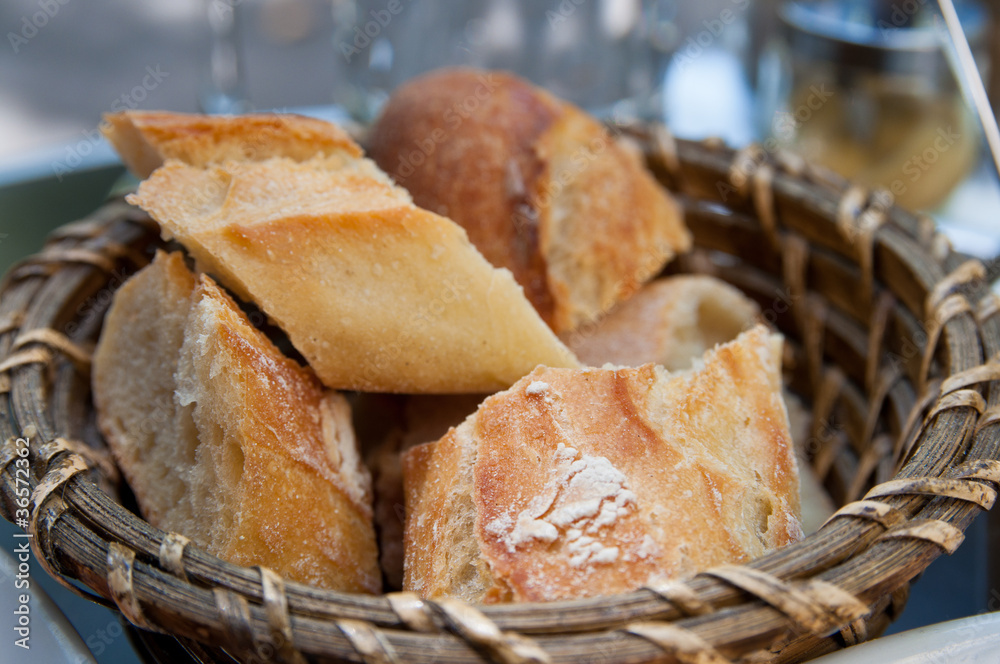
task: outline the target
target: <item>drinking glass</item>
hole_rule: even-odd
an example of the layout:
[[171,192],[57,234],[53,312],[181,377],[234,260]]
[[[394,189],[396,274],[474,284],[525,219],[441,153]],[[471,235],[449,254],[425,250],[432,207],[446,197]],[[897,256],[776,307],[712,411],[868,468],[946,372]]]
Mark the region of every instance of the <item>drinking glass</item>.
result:
[[650,22],[662,3],[637,0],[468,0],[461,2],[435,2],[416,0],[333,0],[335,33],[333,37],[339,74],[334,99],[360,121],[369,121],[392,90],[406,80],[438,67],[461,66],[509,70],[600,116],[654,117],[659,112],[657,84],[661,58],[650,42]]

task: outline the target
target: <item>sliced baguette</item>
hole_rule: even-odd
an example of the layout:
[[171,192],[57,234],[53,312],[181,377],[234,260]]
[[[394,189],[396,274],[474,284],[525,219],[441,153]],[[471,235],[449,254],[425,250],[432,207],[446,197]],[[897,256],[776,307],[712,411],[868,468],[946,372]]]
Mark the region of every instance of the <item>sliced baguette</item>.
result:
[[571,370],[538,368],[505,392],[487,398],[475,414],[438,441],[411,449],[403,457],[406,503],[404,588],[428,597],[455,597],[474,602],[541,601],[624,592],[652,583],[690,575],[713,565],[750,560],[800,537],[797,469],[780,392],[781,339],[759,326],[706,354],[703,367],[672,375],[654,364],[636,368]]
[[169,158],[200,167],[227,161],[255,161],[280,156],[302,161],[318,156],[345,160],[361,157],[361,148],[339,127],[330,123],[294,114],[253,114],[234,117],[152,111],[124,111],[105,115],[101,130],[122,158],[128,168],[139,178],[146,178]]
[[98,422],[146,518],[159,528],[184,534],[211,553],[237,564],[268,566],[291,580],[344,591],[379,592],[380,582],[372,521],[370,479],[359,459],[346,401],[336,393],[325,391],[313,373],[285,357],[246,318],[231,299],[204,275],[197,279],[186,269],[179,254],[161,254],[117,292],[95,355],[93,385]]
[[579,366],[574,356],[543,323],[507,270],[493,268],[469,242],[464,231],[450,220],[413,206],[406,191],[396,187],[368,160],[360,159],[347,163],[320,157],[302,163],[279,157],[258,162],[233,162],[202,168],[171,160],[152,174],[129,200],[147,210],[161,225],[165,236],[181,241],[203,268],[240,296],[253,301],[280,326],[328,387],[372,391],[426,393],[490,392],[508,387],[539,364],[561,367]]

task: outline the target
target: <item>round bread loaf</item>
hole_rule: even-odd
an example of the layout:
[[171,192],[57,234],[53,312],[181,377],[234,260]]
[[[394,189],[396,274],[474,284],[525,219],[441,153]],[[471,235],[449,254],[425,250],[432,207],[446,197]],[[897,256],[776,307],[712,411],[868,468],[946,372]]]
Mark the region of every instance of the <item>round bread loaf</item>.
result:
[[510,269],[541,316],[556,332],[568,331],[596,317],[630,295],[677,253],[689,249],[691,241],[678,205],[645,170],[640,157],[589,115],[510,74],[449,68],[416,79],[398,89],[371,130],[369,155],[412,194],[415,204],[452,219],[464,227],[470,239],[493,265]]

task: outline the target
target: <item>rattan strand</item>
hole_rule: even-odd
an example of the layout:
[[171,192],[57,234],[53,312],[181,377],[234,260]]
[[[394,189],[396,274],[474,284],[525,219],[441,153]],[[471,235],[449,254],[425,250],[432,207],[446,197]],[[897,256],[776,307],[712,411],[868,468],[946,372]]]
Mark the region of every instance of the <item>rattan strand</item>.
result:
[[1000,422],[1000,405],[996,405],[988,408],[979,419],[975,433],[977,434],[986,427],[991,426]]
[[774,169],[770,164],[764,163],[754,173],[751,180],[752,186],[752,195],[754,207],[762,228],[772,248],[780,248],[780,237],[778,231],[773,194]]
[[489,652],[494,659],[505,664],[546,664],[552,660],[546,651],[531,639],[514,633],[504,632],[486,615],[472,606],[460,601],[451,599],[444,599],[431,603],[440,609],[449,622],[454,632],[472,644]]
[[395,664],[401,661],[392,647],[382,636],[380,632],[369,623],[357,620],[339,620],[336,624],[342,632],[365,664]]
[[912,520],[912,521],[889,530],[881,536],[879,540],[894,539],[914,539],[929,542],[939,547],[949,555],[955,551],[964,539],[964,535],[960,529],[943,521],[930,519]]
[[85,369],[90,367],[92,356],[92,350],[74,342],[65,335],[54,330],[46,328],[22,331],[13,342],[13,349],[17,350],[32,344],[40,344],[66,356],[78,366]]
[[963,295],[949,295],[939,302],[929,314],[925,324],[927,331],[927,341],[922,355],[919,373],[920,386],[924,386],[929,378],[932,363],[938,349],[938,343],[941,334],[947,323],[964,314],[970,313],[972,309],[968,301]]
[[291,664],[305,664],[305,659],[301,652],[296,648],[293,638],[284,581],[281,576],[268,568],[260,566],[256,568],[260,571],[263,602],[270,633],[270,643],[275,649],[281,661]]
[[865,371],[865,388],[872,392],[882,364],[880,351],[885,341],[890,315],[898,304],[890,291],[882,291],[876,300],[871,319],[868,337],[867,352]]
[[[31,544],[35,557],[44,569],[65,587],[77,592],[76,587],[54,568],[49,556],[45,556],[44,547],[51,538],[51,530],[53,525],[66,510],[67,506],[61,498],[52,495],[69,480],[78,474],[90,470],[85,458],[78,455],[71,454],[64,457],[61,464],[49,470],[34,488],[30,501],[29,532],[32,536]],[[30,441],[37,434],[34,430],[24,432],[24,437]]]
[[703,573],[721,579],[745,592],[755,596],[782,612],[802,631],[824,636],[848,623],[861,618],[869,612],[868,606],[846,591],[830,592],[831,585],[820,582],[813,585],[788,583],[769,574],[750,568],[726,565],[710,569]]
[[133,568],[135,560],[135,551],[116,542],[109,543],[107,562],[107,576],[112,598],[122,613],[131,623],[144,629],[156,631],[155,626],[146,620],[138,601],[133,585]]
[[706,615],[712,612],[712,607],[700,599],[696,593],[684,582],[677,580],[667,580],[659,583],[645,586],[645,588],[676,607],[684,616],[697,616]]
[[979,302],[976,309],[976,319],[982,326],[995,316],[1000,310],[1000,295],[990,290]]
[[6,334],[19,328],[23,323],[23,312],[16,312],[3,316],[0,320],[0,335]]
[[397,592],[386,595],[390,608],[408,628],[414,631],[424,633],[432,633],[438,631],[433,619],[431,607],[415,593],[409,592]]
[[674,624],[662,622],[646,622],[626,626],[623,631],[640,637],[652,643],[665,654],[673,657],[682,664],[732,664],[730,660],[726,658],[696,634]]
[[186,548],[191,542],[188,538],[178,533],[170,532],[165,535],[160,545],[158,559],[161,567],[165,570],[177,576],[183,580],[187,581],[188,579],[183,560],[184,552]]
[[909,456],[921,428],[920,423],[926,420],[925,414],[939,397],[941,381],[938,379],[927,383],[908,415],[901,434],[897,439],[893,453],[897,470]]
[[232,591],[218,587],[213,589],[214,604],[221,621],[224,636],[224,644],[236,654],[253,653],[257,656],[261,656],[265,654],[264,648],[259,645],[251,625],[251,620],[249,604],[245,597]]

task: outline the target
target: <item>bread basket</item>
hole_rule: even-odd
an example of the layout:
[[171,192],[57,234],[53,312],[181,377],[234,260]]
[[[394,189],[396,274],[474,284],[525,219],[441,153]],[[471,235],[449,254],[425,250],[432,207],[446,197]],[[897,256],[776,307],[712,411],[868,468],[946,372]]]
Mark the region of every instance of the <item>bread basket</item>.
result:
[[[77,592],[118,610],[150,640],[200,661],[503,662],[798,662],[876,636],[901,612],[910,582],[940,555],[955,551],[974,517],[992,506],[1000,479],[1000,298],[991,292],[985,266],[954,252],[929,221],[891,205],[887,192],[865,190],[780,151],[751,146],[734,152],[718,141],[677,141],[660,125],[614,126],[616,133],[643,146],[650,169],[667,187],[680,193],[697,247],[669,270],[709,272],[738,286],[758,302],[766,318],[786,335],[786,383],[812,406],[809,458],[840,509],[816,534],[746,565],[718,567],[684,580],[619,596],[541,604],[472,607],[456,601],[423,601],[413,594],[349,595],[287,582],[268,569],[237,567],[206,554],[181,536],[152,527],[116,499],[119,477],[95,428],[88,373],[90,355],[113,291],[161,245],[156,227],[143,213],[119,201],[53,233],[42,252],[14,266],[0,286],[0,402],[3,408],[0,489],[4,518],[27,521],[35,554],[52,575]],[[18,505],[18,439],[28,439],[30,501]]]

